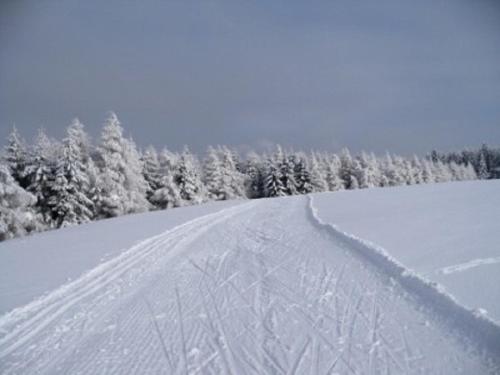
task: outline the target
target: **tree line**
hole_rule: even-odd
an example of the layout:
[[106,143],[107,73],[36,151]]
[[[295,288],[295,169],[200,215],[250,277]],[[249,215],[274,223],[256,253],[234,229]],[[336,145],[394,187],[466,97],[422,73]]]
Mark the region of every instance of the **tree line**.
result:
[[78,118],[70,124],[62,141],[51,139],[40,129],[32,145],[28,145],[14,127],[0,158],[0,241],[32,232],[63,227],[126,214],[202,203],[206,201],[274,197],[338,190],[405,185],[498,177],[499,153],[484,147],[477,151],[465,151],[460,154],[440,154],[436,152],[425,158],[414,157],[408,158],[388,153],[380,158],[369,152],[354,156],[345,148],[338,154],[323,152],[304,152],[284,149],[278,146],[270,153],[251,152],[244,158],[226,146],[208,147],[206,154],[200,159],[186,147],[179,153],[164,149],[159,152],[152,146],[140,151],[133,140],[124,136],[124,132],[117,115],[111,112],[104,124],[98,144],[94,146]]

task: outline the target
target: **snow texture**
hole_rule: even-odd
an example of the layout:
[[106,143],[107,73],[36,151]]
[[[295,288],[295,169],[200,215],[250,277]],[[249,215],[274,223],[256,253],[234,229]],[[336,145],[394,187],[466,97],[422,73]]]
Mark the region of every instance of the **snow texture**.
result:
[[376,244],[408,268],[443,287],[463,305],[473,309],[485,309],[492,320],[500,323],[500,284],[497,279],[500,272],[500,264],[497,260],[500,256],[500,181],[489,180],[436,184],[384,189],[369,189],[353,193],[344,191],[333,194],[319,194],[314,197],[315,205],[322,220],[335,225],[343,231]]
[[0,243],[0,314],[6,313],[16,307],[21,306],[71,280],[101,263],[114,257],[139,242],[157,234],[200,216],[240,203],[239,201],[212,202],[202,206],[138,214],[125,216],[111,220],[103,220],[75,227],[60,229]]
[[[436,285],[411,272],[381,248],[325,223],[318,217],[315,198],[298,196],[249,201],[211,213],[206,213],[146,239],[100,263],[81,276],[43,296],[0,317],[0,372],[4,374],[27,373],[72,374],[76,373],[221,374],[458,374],[494,374],[500,371],[499,328],[480,311],[469,311]],[[150,214],[129,216],[143,220]],[[71,230],[84,232],[85,225]],[[189,207],[199,211],[205,206]]]

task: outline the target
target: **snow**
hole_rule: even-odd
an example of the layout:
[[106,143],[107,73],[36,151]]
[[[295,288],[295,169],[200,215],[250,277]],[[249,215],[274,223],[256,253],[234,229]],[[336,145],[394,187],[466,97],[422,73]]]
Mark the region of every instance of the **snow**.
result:
[[486,310],[490,318],[500,322],[500,284],[497,279],[500,272],[500,180],[490,180],[488,181],[472,181],[365,190],[318,194],[314,196],[314,204],[321,219],[336,226],[343,231],[378,245],[409,269],[413,270],[424,278],[436,282],[442,286],[462,304],[470,308]]
[[[443,374],[494,374],[500,372],[500,330],[482,308],[468,310],[437,283],[411,271],[389,247],[376,245],[349,228],[327,224],[342,219],[341,207],[348,199],[364,225],[375,212],[367,198],[360,210],[357,205],[365,193],[376,197],[372,201],[385,200],[384,215],[391,207],[378,189],[353,192],[231,202],[122,217],[3,243],[0,254],[9,253],[10,259],[1,258],[2,272],[14,260],[28,272],[35,268],[43,268],[35,279],[18,286],[12,279],[25,277],[19,270],[2,280],[3,291],[29,289],[45,278],[53,279],[42,297],[10,303],[17,307],[0,317],[0,373],[5,374],[131,373],[158,374]],[[478,184],[451,184],[428,187],[386,189],[401,207],[400,217],[392,219],[392,232],[397,238],[404,229],[405,212],[414,212],[416,220],[427,201],[453,226],[460,209],[443,213],[448,204],[430,196],[463,196],[466,189],[479,192],[463,206],[491,199],[488,183]],[[447,262],[439,261],[432,275],[444,275],[442,268],[465,263],[447,251]],[[496,264],[485,264],[445,275],[462,275]],[[50,266],[42,265],[46,258],[68,258]],[[64,245],[72,240],[79,249],[67,250]],[[475,218],[486,226],[484,215]],[[497,257],[483,254],[481,260]],[[67,283],[62,274],[74,278]],[[115,249],[100,261],[109,248]],[[12,284],[6,289],[4,279]]]
[[78,277],[84,272],[117,255],[141,241],[202,215],[217,211],[226,207],[241,203],[241,201],[228,201],[226,202],[214,202],[200,206],[123,216],[115,219],[103,220],[82,225],[37,234],[0,243],[0,314],[25,304],[67,282]]

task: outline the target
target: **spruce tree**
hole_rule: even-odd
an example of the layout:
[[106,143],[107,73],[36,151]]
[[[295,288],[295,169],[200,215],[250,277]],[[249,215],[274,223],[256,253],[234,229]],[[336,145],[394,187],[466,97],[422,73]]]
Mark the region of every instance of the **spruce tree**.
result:
[[275,197],[286,196],[285,186],[283,186],[281,170],[274,159],[268,159],[266,167],[265,175],[264,180],[264,192],[266,197]]
[[58,227],[73,225],[88,222],[92,220],[95,212],[90,189],[89,161],[87,146],[87,137],[82,124],[76,118],[67,129],[67,135],[63,142],[63,153],[57,164],[54,181],[51,188],[52,192],[49,205],[50,205],[53,219]]
[[28,154],[25,142],[19,134],[16,127],[14,126],[8,138],[6,148],[5,146],[4,158],[5,162],[9,169],[11,175],[14,179],[21,187],[26,188],[28,184],[26,173],[26,169],[28,161]]
[[111,112],[104,125],[101,137],[101,143],[97,150],[97,162],[100,173],[99,184],[99,216],[104,217],[109,217],[118,216],[127,213],[147,211],[150,206],[146,199],[147,184],[142,173],[142,163],[134,142],[123,137],[123,130],[116,114]]
[[225,200],[242,198],[246,197],[245,192],[245,176],[240,171],[237,166],[238,163],[234,153],[226,147],[221,147],[219,150],[219,154],[222,178],[223,199]]
[[37,211],[41,216],[45,225],[52,228],[55,224],[52,215],[52,207],[53,201],[52,196],[54,192],[52,188],[55,178],[55,167],[56,159],[59,155],[58,144],[50,140],[42,129],[40,129],[35,140],[35,144],[26,167],[27,189],[30,192],[36,197],[36,205]]
[[145,151],[142,155],[141,159],[143,168],[142,172],[147,185],[146,194],[146,198],[151,202],[151,197],[157,189],[159,189],[161,182],[161,178],[160,165],[156,149],[152,146],[148,146]]
[[311,183],[313,192],[322,192],[327,191],[327,185],[317,158],[313,153],[310,158],[310,163],[309,167]]
[[301,154],[296,157],[295,168],[294,172],[295,176],[294,178],[296,185],[296,190],[298,194],[308,194],[313,192],[314,188],[312,184],[311,177],[308,167],[307,162],[307,158],[305,154]]
[[194,155],[185,147],[178,161],[175,181],[179,189],[180,195],[183,201],[187,204],[198,204],[203,202],[205,198],[205,191],[203,186],[198,168],[198,163]]
[[209,199],[214,200],[221,200],[225,199],[223,186],[224,182],[221,163],[218,154],[215,149],[211,146],[208,147],[206,158],[203,165],[204,167],[204,176],[203,181],[205,185]]
[[259,155],[252,151],[248,156],[245,164],[244,171],[247,177],[245,180],[246,186],[246,193],[249,198],[260,198],[264,196],[263,181],[263,168],[261,159]]
[[485,155],[483,152],[481,152],[479,158],[477,175],[479,179],[488,179],[489,177],[488,169],[487,167]]

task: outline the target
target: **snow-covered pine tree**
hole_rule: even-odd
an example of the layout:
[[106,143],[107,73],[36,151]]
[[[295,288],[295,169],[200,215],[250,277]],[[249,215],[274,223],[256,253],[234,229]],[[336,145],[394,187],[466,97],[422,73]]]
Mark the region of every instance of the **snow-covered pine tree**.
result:
[[103,128],[101,135],[101,141],[96,154],[97,159],[96,163],[99,170],[99,186],[100,196],[98,202],[98,215],[101,217],[113,217],[122,215],[126,212],[125,203],[127,199],[127,193],[125,189],[125,170],[127,167],[123,156],[125,145],[125,140],[123,136],[123,130],[115,113],[111,112],[105,122]]
[[42,128],[39,131],[25,170],[25,174],[28,186],[26,190],[33,194],[37,198],[36,207],[37,211],[42,219],[44,225],[51,227],[55,226],[52,215],[52,201],[51,197],[54,193],[52,188],[55,178],[55,164],[58,156],[60,155],[59,144],[49,139]]
[[286,153],[282,153],[282,158],[279,165],[281,170],[282,182],[284,189],[286,195],[294,195],[298,193],[297,187],[298,183],[296,180],[296,164],[299,162],[297,156],[294,154],[286,155]]
[[424,182],[423,175],[423,167],[421,162],[419,158],[415,155],[414,155],[411,162],[413,174],[413,179],[416,184],[420,184]]
[[175,177],[175,181],[179,189],[180,195],[184,203],[189,204],[197,204],[202,203],[205,199],[205,190],[201,180],[199,169],[199,164],[194,155],[189,151],[188,147],[185,147],[181,155],[177,164],[177,169]]
[[436,181],[435,178],[431,164],[432,164],[430,160],[424,159],[422,162],[422,178],[424,183],[432,183]]
[[350,151],[346,148],[342,148],[340,155],[340,176],[346,189],[351,189],[351,184],[353,173],[353,160]]
[[208,198],[212,200],[221,200],[225,199],[224,188],[224,182],[223,178],[221,162],[218,154],[216,150],[210,145],[207,150],[206,157],[204,161],[203,168],[204,173],[203,177],[203,181],[205,185],[207,192]]
[[432,170],[435,182],[447,182],[452,180],[452,174],[447,165],[446,165],[439,160],[436,162],[431,163],[431,170]]
[[296,155],[295,168],[294,172],[295,176],[294,178],[296,185],[296,189],[298,194],[308,194],[312,192],[314,188],[311,181],[311,175],[308,168],[308,163],[306,154],[301,153]]
[[472,165],[472,164],[467,163],[464,165],[465,171],[465,180],[474,180],[478,179],[478,177]]
[[244,172],[248,178],[245,179],[246,183],[246,195],[250,198],[259,198],[264,196],[263,188],[263,179],[262,172],[263,168],[261,159],[259,155],[254,152],[250,152],[245,163]]
[[308,160],[310,160],[308,168],[310,173],[310,179],[312,187],[312,192],[322,192],[327,191],[327,184],[324,176],[321,169],[317,156],[313,152]]
[[267,159],[264,175],[264,193],[266,197],[275,197],[286,196],[286,192],[283,183],[280,165],[279,162],[281,155],[275,155]]
[[401,164],[395,162],[393,157],[388,152],[383,163],[383,172],[389,185],[387,186],[398,186],[402,185],[406,182],[403,177],[401,168]]
[[37,223],[34,212],[34,205],[37,199],[31,194],[20,187],[11,175],[8,166],[0,164],[0,241],[23,235],[37,229]]
[[178,161],[179,159],[179,155],[175,153],[170,151],[166,148],[163,148],[161,152],[159,153],[158,158],[159,163],[160,167],[160,176],[169,175],[167,174],[173,175],[177,168]]
[[325,178],[327,185],[328,191],[335,191],[344,189],[344,183],[340,176],[340,165],[341,165],[339,157],[334,153],[327,161]]
[[379,167],[378,162],[374,154],[368,154],[363,151],[358,159],[362,171],[355,173],[359,183],[360,188],[371,188],[377,186],[379,186],[380,182],[381,173]]
[[232,151],[226,147],[221,147],[219,150],[219,157],[221,169],[223,194],[225,200],[232,199],[245,198],[245,176],[237,169],[237,159]]
[[151,201],[157,208],[164,209],[178,207],[182,206],[182,198],[178,187],[174,180],[173,175],[169,173],[161,177],[159,188],[152,194]]
[[100,195],[99,202],[99,216],[104,217],[109,217],[118,216],[126,213],[146,211],[150,206],[145,197],[147,186],[146,182],[142,174],[142,164],[134,142],[123,137],[123,130],[115,113],[111,112],[104,125],[101,137],[101,143],[97,150],[97,162],[100,173],[99,184]]
[[400,159],[400,163],[398,163],[400,166],[403,179],[405,184],[408,185],[412,185],[416,184],[414,176],[415,172],[413,171],[413,167],[410,161],[405,159],[399,158]]
[[350,176],[350,181],[349,185],[350,187],[348,188],[354,190],[359,188],[359,183],[357,178],[354,174]]
[[160,186],[162,177],[160,171],[160,165],[157,152],[153,145],[149,145],[146,149],[142,155],[141,158],[143,168],[142,172],[145,180],[147,184],[146,197],[151,202],[151,198],[154,193]]
[[67,130],[67,135],[63,142],[63,152],[57,163],[55,174],[55,178],[51,188],[52,192],[49,204],[55,224],[59,227],[74,225],[91,221],[95,212],[91,189],[91,178],[90,174],[95,172],[89,170],[89,163],[91,160],[88,155],[88,137],[85,132],[83,125],[75,118]]
[[151,206],[146,197],[148,186],[143,174],[143,164],[141,160],[140,154],[133,139],[131,138],[125,139],[124,148],[124,158],[127,167],[125,170],[126,179],[125,180],[125,187],[128,197],[126,208],[126,213],[144,212],[149,210]]
[[482,180],[484,179],[488,179],[489,177],[485,154],[484,152],[481,152],[479,156],[478,167],[477,174],[478,178]]
[[26,174],[26,169],[28,161],[28,153],[25,141],[22,138],[19,134],[16,127],[14,125],[8,138],[4,153],[4,160],[13,178],[21,187],[26,188],[29,182],[27,181]]

